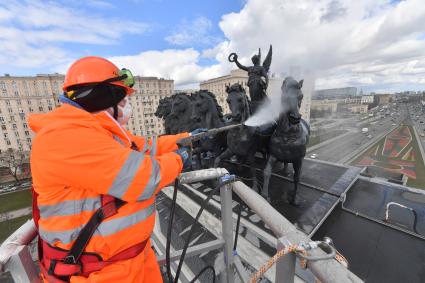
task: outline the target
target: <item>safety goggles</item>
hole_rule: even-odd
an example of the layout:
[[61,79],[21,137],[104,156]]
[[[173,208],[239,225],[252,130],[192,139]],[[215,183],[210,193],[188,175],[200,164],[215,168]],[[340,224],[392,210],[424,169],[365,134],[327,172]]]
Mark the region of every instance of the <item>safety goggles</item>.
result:
[[134,86],[134,81],[135,83],[134,77],[130,70],[124,68],[120,70],[119,73],[118,77],[108,79],[102,82],[106,83],[119,81],[123,81],[123,84],[131,88],[132,87]]

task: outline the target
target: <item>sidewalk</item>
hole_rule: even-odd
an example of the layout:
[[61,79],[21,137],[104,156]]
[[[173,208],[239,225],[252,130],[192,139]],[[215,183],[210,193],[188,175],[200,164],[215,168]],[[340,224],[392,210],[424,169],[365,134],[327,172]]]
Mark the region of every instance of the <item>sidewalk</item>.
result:
[[32,208],[30,207],[26,207],[28,208],[24,208],[12,211],[7,212],[0,214],[0,222],[2,222],[17,218],[27,215],[31,214],[32,212]]

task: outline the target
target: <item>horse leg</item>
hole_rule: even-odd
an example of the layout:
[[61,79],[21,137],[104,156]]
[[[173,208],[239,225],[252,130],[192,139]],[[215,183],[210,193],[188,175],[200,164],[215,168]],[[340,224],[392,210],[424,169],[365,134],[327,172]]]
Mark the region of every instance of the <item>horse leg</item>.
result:
[[265,168],[263,174],[263,178],[264,178],[262,190],[261,195],[270,202],[269,191],[269,184],[272,172],[273,166],[275,163],[277,159],[272,155],[270,154]]
[[298,204],[296,197],[299,181],[300,176],[302,167],[302,163],[303,159],[301,158],[293,162],[294,173],[293,177],[294,181],[294,190],[289,193],[288,198],[289,203],[295,206],[299,205]]
[[229,149],[227,149],[217,157],[214,161],[214,168],[217,168],[222,160],[231,156],[232,155],[232,151]]
[[256,168],[252,165],[254,165],[255,157],[255,150],[253,153],[249,153],[249,154],[246,159],[246,166],[247,164],[250,168],[251,176],[253,181],[252,188],[255,191],[259,192],[258,187],[258,181],[256,175]]

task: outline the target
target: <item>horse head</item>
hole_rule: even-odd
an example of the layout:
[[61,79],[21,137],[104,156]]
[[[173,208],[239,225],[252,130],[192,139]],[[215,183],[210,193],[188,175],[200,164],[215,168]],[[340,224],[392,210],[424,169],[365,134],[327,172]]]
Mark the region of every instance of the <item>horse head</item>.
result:
[[284,110],[282,114],[286,116],[290,124],[298,124],[301,119],[301,115],[299,111],[301,105],[302,97],[303,99],[303,94],[301,90],[303,84],[303,80],[297,81],[291,77],[286,77],[283,82],[281,88],[282,93],[281,94],[281,102],[284,107]]
[[173,98],[171,97],[166,97],[161,99],[160,98],[159,104],[155,113],[154,114],[156,117],[165,119],[171,112],[171,106]]
[[192,95],[193,103],[192,121],[199,122],[201,127],[210,128],[218,127],[222,126],[223,112],[221,107],[218,103],[216,98],[214,94],[206,90],[201,90]]
[[231,109],[232,117],[233,121],[240,123],[247,120],[251,113],[249,101],[244,88],[240,84],[236,83],[231,86],[226,86],[226,91],[228,95],[226,100],[229,105],[230,111]]
[[191,107],[191,99],[187,94],[183,93],[180,93],[176,94],[172,102],[171,111],[173,113],[180,113],[189,111],[190,113]]

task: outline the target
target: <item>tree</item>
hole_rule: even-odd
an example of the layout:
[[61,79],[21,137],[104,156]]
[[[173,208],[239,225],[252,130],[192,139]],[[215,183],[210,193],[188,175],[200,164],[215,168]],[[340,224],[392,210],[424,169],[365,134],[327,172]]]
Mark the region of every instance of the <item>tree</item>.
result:
[[13,176],[17,184],[21,180],[17,177],[21,175],[22,175],[23,168],[24,163],[28,163],[29,157],[28,159],[28,154],[22,151],[17,151],[12,149],[8,149],[7,151],[1,154],[0,155],[0,162],[1,166],[6,167],[8,170],[9,174]]

